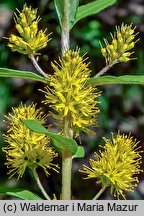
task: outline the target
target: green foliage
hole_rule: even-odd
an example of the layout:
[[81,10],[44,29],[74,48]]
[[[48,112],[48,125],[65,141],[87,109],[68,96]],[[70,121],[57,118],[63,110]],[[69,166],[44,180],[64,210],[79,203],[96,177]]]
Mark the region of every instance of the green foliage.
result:
[[117,76],[119,77],[113,76],[107,76],[95,77],[91,78],[87,81],[87,85],[93,85],[98,86],[102,85],[117,84],[137,84],[144,85],[144,76],[140,75],[142,76],[127,75],[123,75],[125,76]]
[[75,140],[68,137],[51,132],[50,132],[45,128],[37,121],[33,120],[23,120],[22,122],[24,123],[26,127],[27,127],[32,131],[38,133],[46,134],[47,135],[52,139],[54,147],[59,151],[57,152],[64,153],[72,153],[70,154],[75,155],[77,151],[78,146],[77,145],[76,141]]
[[91,15],[96,14],[103,10],[109,6],[115,3],[117,1],[115,0],[106,0],[108,1],[102,0],[98,0],[78,7],[79,4],[79,0],[68,0],[67,2],[68,4],[66,8],[66,0],[54,0],[56,10],[59,20],[61,27],[62,27],[65,21],[64,22],[65,18],[64,16],[65,12],[66,9],[68,16],[68,21],[69,31],[73,26],[73,25],[77,23],[81,19]]
[[10,188],[2,186],[0,186],[0,193],[13,196],[16,197],[17,197],[24,200],[41,200],[43,199],[36,194],[28,190],[21,189],[15,188]]
[[96,1],[89,3],[85,5],[79,6],[77,11],[75,23],[82,19],[83,18],[87,17],[88,16],[96,14],[103,10],[109,6],[115,3],[117,1],[115,0],[106,0],[108,1],[102,0],[96,0]]
[[85,151],[83,147],[82,146],[78,146],[77,151],[73,156],[73,158],[83,158],[85,154]]
[[68,18],[68,24],[70,30],[73,25],[75,21],[77,9],[79,4],[79,0],[68,0],[68,2],[67,0],[68,4],[66,9],[66,0],[54,0],[56,10],[59,20],[61,27],[63,26],[65,17],[64,18],[64,14],[65,12],[63,11],[67,10],[68,14],[67,12]]
[[47,83],[47,79],[32,72],[26,71],[16,70],[5,68],[0,68],[0,77],[16,78],[19,78],[32,80],[39,81],[45,83]]

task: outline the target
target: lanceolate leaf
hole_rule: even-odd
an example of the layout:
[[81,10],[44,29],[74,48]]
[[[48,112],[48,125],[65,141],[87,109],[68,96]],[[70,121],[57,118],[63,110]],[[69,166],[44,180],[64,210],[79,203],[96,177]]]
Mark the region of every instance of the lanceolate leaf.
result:
[[54,2],[56,10],[58,17],[61,27],[62,27],[64,16],[64,0],[54,0]]
[[96,14],[103,10],[109,6],[110,6],[116,2],[116,0],[98,0],[94,1],[85,5],[79,6],[77,11],[75,23],[81,19],[91,15]]
[[0,193],[9,195],[20,198],[20,199],[27,200],[41,200],[43,199],[36,194],[28,190],[21,189],[15,188],[9,188],[4,186],[0,186]]
[[16,78],[20,78],[25,79],[39,81],[45,83],[49,82],[48,81],[47,79],[32,72],[26,71],[16,70],[5,68],[0,68],[0,77]]
[[42,133],[47,135],[52,139],[54,147],[60,152],[62,153],[66,152],[64,153],[71,153],[73,156],[77,151],[78,146],[75,140],[68,137],[51,132],[50,132],[39,123],[38,121],[34,120],[22,120],[22,121],[25,125],[27,127],[32,131],[38,133]]
[[[62,28],[64,20],[65,12],[66,11],[67,11],[66,13],[68,17],[68,25],[70,30],[71,28],[72,27],[74,22],[75,22],[76,14],[79,3],[79,0],[54,0],[56,10],[59,20],[61,26]],[[66,10],[65,4],[66,6],[66,3],[65,2],[67,1],[68,5]]]
[[95,78],[96,77],[92,78],[91,78],[87,81],[87,85],[93,85],[98,86],[102,85],[117,84],[137,84],[144,85],[144,75],[135,76],[133,75],[125,75],[123,76],[117,76],[119,77],[113,76],[103,76]]

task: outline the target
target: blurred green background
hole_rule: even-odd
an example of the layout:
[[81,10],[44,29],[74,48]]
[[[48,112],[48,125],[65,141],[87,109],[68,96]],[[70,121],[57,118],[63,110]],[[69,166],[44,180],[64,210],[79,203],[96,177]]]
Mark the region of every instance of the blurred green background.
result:
[[[108,85],[103,87],[99,87],[99,90],[102,91],[102,96],[98,99],[101,101],[100,106],[101,112],[98,117],[100,126],[96,129],[97,133],[93,136],[81,135],[81,139],[86,151],[86,156],[82,159],[75,159],[73,166],[73,180],[72,184],[73,192],[73,199],[91,199],[96,193],[100,189],[100,185],[96,185],[94,180],[84,180],[78,171],[82,166],[83,163],[87,164],[89,157],[93,156],[93,152],[98,149],[98,145],[103,144],[102,136],[111,137],[111,132],[116,133],[120,130],[124,133],[130,133],[140,141],[140,145],[144,148],[144,87],[136,85]],[[100,13],[84,19],[78,22],[71,31],[71,48],[79,47],[82,54],[86,52],[91,64],[92,76],[94,75],[104,67],[105,63],[104,59],[101,54],[99,42],[106,38],[110,38],[110,32],[114,32],[116,26],[124,22],[128,24],[132,23],[137,26],[138,36],[140,40],[136,43],[135,52],[135,56],[137,59],[128,63],[122,63],[115,66],[106,73],[117,76],[126,74],[137,75],[144,75],[144,9],[143,0],[117,0],[116,4]],[[27,70],[36,72],[28,57],[17,53],[12,53],[7,46],[7,38],[11,33],[15,33],[15,24],[13,18],[13,13],[17,7],[20,11],[23,7],[24,3],[38,9],[38,13],[42,18],[38,26],[43,29],[47,28],[47,32],[52,33],[51,38],[46,48],[42,50],[42,54],[39,60],[40,66],[48,73],[53,74],[50,62],[59,57],[61,51],[60,42],[60,29],[53,1],[51,0],[28,1],[20,0],[0,0],[0,67],[5,67],[15,69]],[[0,164],[0,187],[3,186],[25,188],[42,196],[29,170],[25,173],[24,177],[18,181],[15,177],[8,179],[6,166],[4,164],[6,160],[4,154],[1,149],[5,144],[1,134],[6,133],[6,126],[3,121],[4,115],[11,111],[12,106],[18,106],[20,102],[27,103],[34,101],[40,108],[41,104],[40,102],[45,96],[37,89],[43,88],[43,84],[37,82],[19,79],[0,78]],[[48,180],[43,172],[39,170],[40,178],[44,187],[51,196],[54,192],[57,196],[60,192],[61,186],[61,179],[59,174],[52,172]],[[134,193],[127,193],[127,199],[144,199],[144,175],[141,173],[140,182]],[[114,199],[107,190],[101,197],[101,199]],[[14,199],[16,198],[0,194],[0,199]],[[81,0],[79,4],[84,4],[90,2],[89,0]],[[43,107],[44,111],[48,112],[48,107]],[[60,159],[56,160],[61,163]]]

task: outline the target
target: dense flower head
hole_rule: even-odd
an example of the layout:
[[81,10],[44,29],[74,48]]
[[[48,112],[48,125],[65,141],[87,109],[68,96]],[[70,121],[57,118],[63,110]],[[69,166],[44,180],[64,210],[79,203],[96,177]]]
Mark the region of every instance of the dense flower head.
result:
[[106,60],[107,65],[108,64],[112,64],[118,62],[127,62],[131,60],[131,58],[130,57],[133,52],[129,51],[132,50],[134,48],[136,41],[134,41],[137,34],[135,34],[135,26],[133,29],[132,25],[126,25],[122,24],[121,26],[116,28],[116,33],[115,31],[114,36],[112,34],[112,41],[110,44],[105,38],[104,42],[105,40],[106,47],[101,49],[101,51]]
[[23,9],[22,12],[19,12],[18,17],[16,14],[16,28],[20,36],[13,34],[9,37],[9,42],[8,46],[10,47],[12,51],[16,51],[23,54],[31,55],[35,55],[40,54],[37,52],[47,46],[48,38],[48,37],[41,29],[39,32],[38,27],[39,17],[37,17],[37,10],[30,7],[26,7],[28,6],[25,4]]
[[8,124],[8,130],[7,135],[4,135],[5,139],[5,140],[8,144],[8,146],[3,149],[6,153],[7,161],[7,165],[10,170],[9,171],[10,177],[17,173],[18,174],[18,178],[23,176],[24,173],[27,167],[31,168],[34,172],[35,171],[37,167],[41,167],[45,172],[47,174],[49,174],[47,170],[47,168],[51,168],[56,170],[57,166],[52,163],[53,160],[57,155],[49,145],[50,141],[48,137],[43,134],[36,133],[32,132],[23,124],[21,120],[29,119],[30,120],[36,120],[40,122],[40,123],[44,123],[45,119],[41,110],[42,109],[36,109],[36,105],[32,104],[27,106],[22,104],[18,107],[12,109],[13,112],[8,114],[8,116],[6,116],[6,121]]
[[115,138],[109,139],[104,138],[105,142],[105,146],[103,147],[103,151],[100,151],[100,154],[96,153],[94,155],[94,159],[90,159],[89,161],[90,167],[83,165],[84,170],[79,170],[83,173],[87,175],[86,179],[92,178],[96,178],[97,183],[101,183],[103,188],[104,187],[110,187],[111,193],[118,197],[118,199],[121,194],[125,199],[124,191],[126,192],[133,191],[134,187],[137,185],[138,179],[135,174],[139,174],[141,170],[140,169],[141,158],[139,149],[137,145],[139,143],[129,135],[122,135],[118,134]]
[[99,113],[99,109],[96,105],[98,104],[97,100],[96,100],[99,94],[94,87],[86,85],[87,80],[90,78],[90,70],[88,67],[89,63],[85,63],[85,59],[79,55],[78,51],[68,50],[62,58],[59,59],[60,63],[59,65],[57,62],[52,63],[52,66],[55,72],[53,76],[51,76],[50,84],[46,87],[44,91],[46,100],[42,101],[46,104],[52,104],[50,105],[57,113],[51,113],[54,118],[55,118],[62,129],[65,120],[69,121],[69,127],[78,135],[80,130],[86,132],[93,132],[88,128],[91,126],[95,126],[97,123],[97,114]]

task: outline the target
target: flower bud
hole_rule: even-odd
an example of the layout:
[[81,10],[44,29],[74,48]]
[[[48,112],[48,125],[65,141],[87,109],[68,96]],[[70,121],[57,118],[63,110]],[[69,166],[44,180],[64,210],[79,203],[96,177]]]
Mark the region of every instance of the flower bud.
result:
[[107,53],[106,48],[102,48],[101,51],[103,56],[106,57]]
[[116,39],[113,39],[112,42],[112,46],[113,44],[115,51],[117,48],[117,44],[118,44]]
[[124,44],[121,50],[123,51],[121,52],[125,52],[128,48],[128,44]]
[[121,56],[119,59],[120,62],[126,62],[130,61],[130,58],[129,58],[125,56]]

